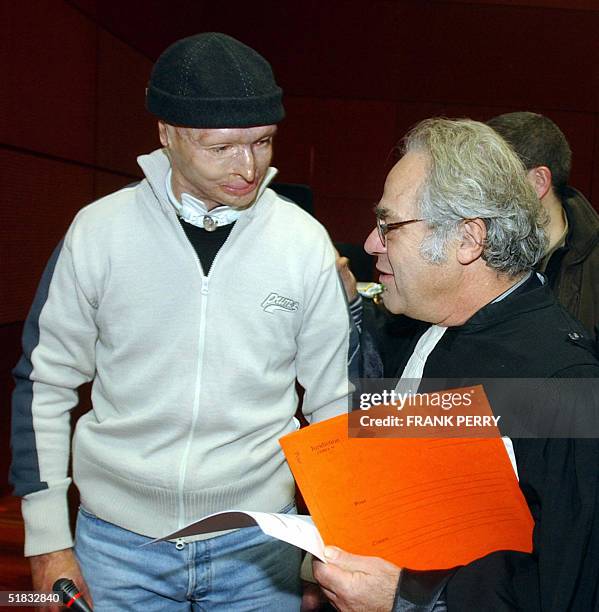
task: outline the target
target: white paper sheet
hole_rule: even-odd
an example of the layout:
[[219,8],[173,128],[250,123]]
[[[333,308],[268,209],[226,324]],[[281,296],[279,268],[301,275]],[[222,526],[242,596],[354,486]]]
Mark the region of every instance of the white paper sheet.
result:
[[266,534],[305,550],[324,562],[324,544],[321,537],[310,516],[300,515],[231,510],[217,513],[208,516],[181,529],[154,540],[150,543],[188,537],[200,534],[232,529],[258,526]]

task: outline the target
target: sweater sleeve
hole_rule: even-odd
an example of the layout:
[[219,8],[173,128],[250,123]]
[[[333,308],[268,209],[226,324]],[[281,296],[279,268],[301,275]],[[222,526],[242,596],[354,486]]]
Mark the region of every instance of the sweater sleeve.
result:
[[79,285],[67,237],[54,252],[45,270],[24,327],[23,338],[23,354],[13,372],[16,384],[12,404],[12,426],[11,439],[13,454],[10,476],[15,495],[22,496],[22,511],[25,524],[25,556],[32,556],[71,547],[73,543],[69,525],[67,493],[71,480],[68,476],[70,449],[70,411],[78,402],[77,387],[92,379],[95,371],[94,348],[97,337],[97,330],[94,320],[94,306],[90,303]]
[[349,335],[350,325],[348,308],[344,292],[336,269],[333,249],[328,239],[323,246],[318,276],[314,279],[307,279],[310,291],[297,341],[296,369],[298,381],[305,390],[302,410],[310,422],[317,422],[347,412],[349,388],[348,371],[348,361],[353,357],[349,353]]

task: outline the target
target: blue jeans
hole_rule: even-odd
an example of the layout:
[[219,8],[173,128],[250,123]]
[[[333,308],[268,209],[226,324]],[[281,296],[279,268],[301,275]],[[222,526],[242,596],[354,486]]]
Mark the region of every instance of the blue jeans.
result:
[[[106,522],[80,508],[77,522],[75,551],[93,599],[95,612],[214,611],[231,612],[268,611],[277,612],[300,611],[301,591],[299,574],[300,549],[265,535],[258,527],[245,528],[220,536],[188,543],[179,551],[173,542],[159,542],[142,548],[138,547],[150,539]],[[295,512],[291,506],[287,511]]]

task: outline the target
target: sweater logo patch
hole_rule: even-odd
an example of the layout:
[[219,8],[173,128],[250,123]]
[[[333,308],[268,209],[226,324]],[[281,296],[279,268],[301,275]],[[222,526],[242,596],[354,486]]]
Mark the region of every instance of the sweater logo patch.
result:
[[264,311],[270,313],[274,311],[281,310],[290,312],[297,311],[300,303],[292,299],[280,295],[272,291],[264,300],[261,305]]

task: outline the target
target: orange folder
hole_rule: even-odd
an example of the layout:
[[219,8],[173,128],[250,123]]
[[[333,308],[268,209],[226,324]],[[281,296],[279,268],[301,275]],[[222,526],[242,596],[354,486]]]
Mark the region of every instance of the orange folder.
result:
[[[283,437],[280,441],[288,462],[320,534],[327,545],[334,545],[356,554],[382,557],[400,566],[418,570],[448,568],[468,563],[493,551],[505,549],[531,552],[533,521],[499,433],[495,437],[479,438],[449,437],[425,438],[357,438],[348,436],[349,415],[342,415],[310,426]],[[476,401],[490,410],[484,391],[480,387],[476,389]]]

